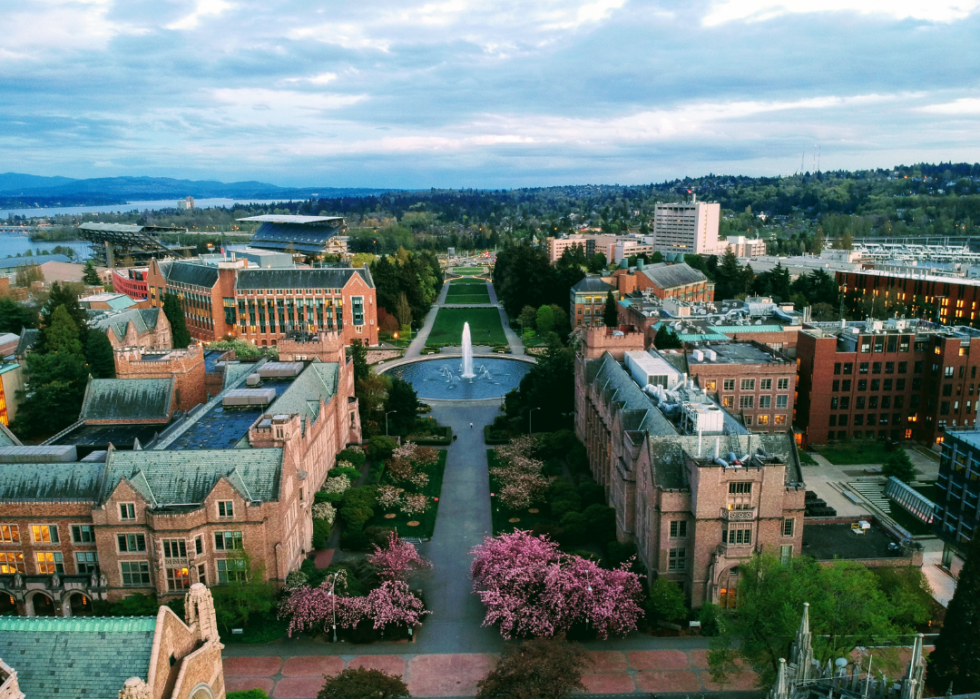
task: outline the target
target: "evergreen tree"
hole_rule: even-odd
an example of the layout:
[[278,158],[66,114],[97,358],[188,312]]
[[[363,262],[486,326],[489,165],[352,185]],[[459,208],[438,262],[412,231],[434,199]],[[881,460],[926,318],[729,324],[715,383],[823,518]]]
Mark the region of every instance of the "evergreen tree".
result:
[[887,478],[893,476],[906,483],[910,483],[914,480],[916,472],[908,455],[904,449],[900,448],[888,456],[883,465],[882,472]]
[[176,294],[171,292],[166,294],[164,298],[163,311],[171,326],[172,338],[172,344],[174,348],[185,348],[191,343],[191,337],[186,325],[184,314],[179,300]]
[[102,282],[95,267],[94,261],[89,259],[86,263],[82,279],[84,283],[90,286],[101,286]]
[[944,623],[928,661],[927,680],[936,695],[947,691],[951,683],[954,695],[980,692],[980,535],[975,532],[969,547],[969,552],[958,578],[955,592],[947,610]]
[[355,382],[367,378],[370,374],[370,369],[367,362],[367,347],[358,339],[354,339],[351,343],[351,353]]
[[110,341],[104,333],[97,331],[89,331],[85,347],[85,355],[91,372],[94,378],[115,378],[114,351]]
[[39,351],[47,351],[45,346],[46,340],[44,331],[52,324],[52,315],[59,306],[65,308],[77,331],[79,340],[83,340],[88,333],[88,313],[79,305],[78,296],[80,289],[77,285],[64,284],[56,282],[51,287],[47,300],[42,309],[39,326],[42,330],[42,346]]
[[652,263],[656,264],[658,263],[662,263],[664,260],[663,254],[659,251],[654,251],[653,255],[651,259]]
[[81,354],[83,350],[77,327],[69,315],[67,309],[63,306],[57,306],[53,312],[50,325],[43,330],[45,352],[51,354]]
[[11,333],[19,335],[24,328],[33,328],[37,326],[38,320],[38,314],[36,308],[19,303],[10,297],[1,297],[0,302],[0,333]]
[[618,318],[617,303],[613,291],[608,291],[603,314],[603,321],[606,326],[613,328],[618,327]]
[[660,350],[667,349],[678,349],[683,347],[683,344],[675,333],[664,323],[658,330],[654,340],[654,344],[655,348]]
[[411,383],[397,377],[392,377],[384,412],[397,411],[389,416],[389,430],[391,434],[407,435],[414,426],[417,420],[418,400],[417,394]]

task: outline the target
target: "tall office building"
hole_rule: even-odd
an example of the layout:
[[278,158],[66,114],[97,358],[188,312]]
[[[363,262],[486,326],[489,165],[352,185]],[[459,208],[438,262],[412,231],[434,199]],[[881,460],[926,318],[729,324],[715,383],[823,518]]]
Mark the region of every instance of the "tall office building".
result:
[[717,254],[723,246],[719,245],[718,238],[720,215],[720,204],[716,203],[697,202],[693,200],[688,203],[677,203],[657,204],[655,208],[653,241],[654,249],[663,253],[708,254]]

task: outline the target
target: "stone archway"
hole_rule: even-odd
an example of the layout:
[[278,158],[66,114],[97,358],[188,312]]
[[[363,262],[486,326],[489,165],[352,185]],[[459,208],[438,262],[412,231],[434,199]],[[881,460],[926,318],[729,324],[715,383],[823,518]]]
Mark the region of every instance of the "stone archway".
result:
[[86,595],[80,592],[74,592],[68,598],[65,603],[65,616],[90,616],[94,615],[94,610],[92,600]]
[[210,686],[204,683],[200,683],[194,687],[190,695],[190,699],[214,699],[214,695]]
[[14,616],[18,615],[18,612],[15,598],[5,591],[0,591],[0,616]]
[[716,588],[718,591],[718,604],[723,608],[733,609],[738,607],[738,596],[737,591],[740,574],[738,565],[734,565],[722,571],[719,577]]
[[28,616],[43,617],[52,617],[57,616],[56,607],[52,598],[42,592],[36,592],[27,599]]

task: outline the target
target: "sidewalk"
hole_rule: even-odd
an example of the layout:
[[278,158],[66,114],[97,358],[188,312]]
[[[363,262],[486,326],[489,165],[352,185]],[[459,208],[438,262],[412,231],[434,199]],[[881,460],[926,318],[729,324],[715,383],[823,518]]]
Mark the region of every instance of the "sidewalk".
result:
[[487,285],[491,303],[497,305],[499,311],[501,322],[503,328],[513,355],[525,355],[525,349],[521,340],[511,328],[509,319],[507,314],[503,307],[498,302],[492,283],[488,282]]

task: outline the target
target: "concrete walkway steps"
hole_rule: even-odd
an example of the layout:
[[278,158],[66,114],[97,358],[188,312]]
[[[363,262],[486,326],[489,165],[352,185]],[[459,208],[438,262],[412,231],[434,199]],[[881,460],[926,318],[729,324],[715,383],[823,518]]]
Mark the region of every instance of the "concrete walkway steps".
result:
[[847,482],[846,487],[850,490],[856,492],[887,515],[891,513],[890,499],[885,494],[886,483],[877,481],[871,481],[864,480]]

